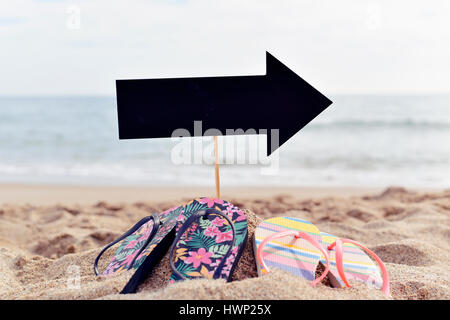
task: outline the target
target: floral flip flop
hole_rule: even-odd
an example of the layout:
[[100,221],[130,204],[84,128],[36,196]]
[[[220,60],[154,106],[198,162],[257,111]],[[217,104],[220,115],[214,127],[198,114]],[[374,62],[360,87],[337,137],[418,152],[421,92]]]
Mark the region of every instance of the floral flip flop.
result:
[[[258,274],[261,275],[269,272],[271,268],[278,268],[310,281],[313,286],[320,282],[326,275],[325,271],[319,278],[315,279],[315,271],[322,256],[328,261],[328,255],[322,246],[322,242],[319,229],[308,221],[296,218],[286,217],[276,217],[264,221],[259,224],[255,230],[254,243],[254,250],[256,257]],[[329,263],[326,263],[326,272],[329,267]]]
[[170,250],[169,256],[172,272],[170,282],[195,278],[203,278],[214,279],[223,278],[230,281],[235,268],[245,247],[248,238],[247,221],[245,214],[242,210],[230,203],[219,199],[207,198],[199,198],[192,201],[185,206],[183,212],[179,215],[176,230],[177,235]]
[[121,242],[109,264],[102,273],[103,276],[107,276],[127,270],[135,269],[135,271],[133,275],[120,293],[132,293],[136,291],[138,285],[145,279],[147,275],[167,251],[175,237],[175,227],[178,217],[185,206],[178,206],[160,213],[156,213],[141,220],[116,240],[106,246],[99,254],[96,258],[94,264],[94,271],[97,276],[99,274],[98,265],[100,258],[109,248],[118,243]]

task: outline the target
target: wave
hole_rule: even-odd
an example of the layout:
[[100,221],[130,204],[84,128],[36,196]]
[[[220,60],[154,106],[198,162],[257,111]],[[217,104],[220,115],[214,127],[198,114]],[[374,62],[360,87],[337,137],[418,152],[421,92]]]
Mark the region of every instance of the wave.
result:
[[450,119],[443,118],[426,120],[420,119],[408,119],[402,118],[394,119],[396,118],[390,119],[383,118],[379,119],[363,119],[359,118],[351,119],[345,118],[347,119],[340,119],[320,120],[312,122],[309,126],[316,128],[345,127],[364,127],[369,129],[377,127],[410,128],[418,128],[441,129],[450,129]]
[[[262,185],[281,186],[285,185],[298,186],[336,186],[340,185],[351,186],[357,185],[376,186],[395,184],[399,182],[412,186],[448,187],[450,183],[450,167],[446,161],[436,162],[433,165],[408,161],[380,161],[368,163],[362,159],[345,159],[328,161],[315,158],[311,161],[280,163],[280,169],[273,175],[262,175],[260,166],[243,165],[221,166],[221,179],[224,185]],[[128,163],[101,163],[81,164],[43,163],[36,163],[18,164],[0,163],[0,183],[27,183],[60,184],[93,185],[139,185],[162,186],[214,186],[214,180],[213,167],[206,165],[173,165],[169,163],[152,166],[151,163],[135,165]]]

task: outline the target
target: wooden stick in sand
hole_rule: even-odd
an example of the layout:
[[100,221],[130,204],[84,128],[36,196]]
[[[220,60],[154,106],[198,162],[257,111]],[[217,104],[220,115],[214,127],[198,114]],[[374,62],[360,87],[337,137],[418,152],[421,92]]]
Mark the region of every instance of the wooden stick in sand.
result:
[[219,199],[220,199],[220,184],[219,169],[219,165],[218,146],[218,137],[216,136],[214,136],[214,147],[215,165],[215,174],[216,192],[216,198]]

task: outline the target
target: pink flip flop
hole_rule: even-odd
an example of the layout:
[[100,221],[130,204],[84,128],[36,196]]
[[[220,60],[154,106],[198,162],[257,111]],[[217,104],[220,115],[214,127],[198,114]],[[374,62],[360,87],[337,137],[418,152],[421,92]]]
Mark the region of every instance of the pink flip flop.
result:
[[[361,244],[353,240],[347,239],[340,239],[333,235],[327,233],[321,232],[322,240],[322,244],[327,251],[331,261],[330,272],[330,281],[333,287],[350,287],[349,280],[359,281],[382,290],[382,291],[388,298],[390,294],[390,284],[387,270],[382,261],[375,253]],[[322,258],[321,263],[327,263]],[[373,260],[379,265],[376,265]]]

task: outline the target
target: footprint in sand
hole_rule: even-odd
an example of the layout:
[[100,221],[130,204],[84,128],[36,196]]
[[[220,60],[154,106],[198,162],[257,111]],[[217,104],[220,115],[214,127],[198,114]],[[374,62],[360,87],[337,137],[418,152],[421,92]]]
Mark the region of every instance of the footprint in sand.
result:
[[358,209],[354,209],[347,212],[347,216],[360,220],[364,222],[368,222],[372,220],[376,219],[376,216],[370,213]]
[[76,238],[69,234],[62,234],[57,236],[50,239],[42,239],[37,242],[38,243],[31,247],[31,251],[36,254],[49,258],[58,258],[66,254],[75,253],[76,251],[75,242],[76,244]]
[[94,240],[97,244],[98,246],[102,246],[107,244],[113,241],[120,236],[118,235],[120,234],[114,232],[98,230],[90,234],[89,235],[90,238]]
[[435,256],[437,248],[429,245],[425,243],[412,240],[404,240],[400,241],[377,246],[371,249],[386,263],[390,263],[401,264],[411,266],[427,266],[432,265],[436,262]]

